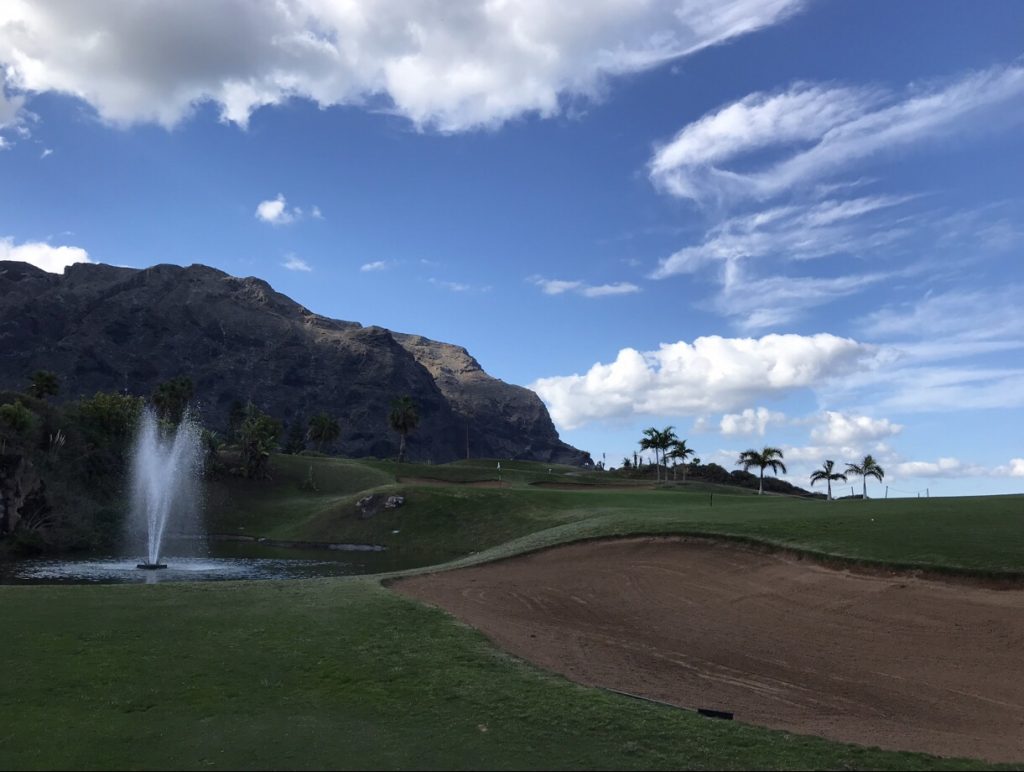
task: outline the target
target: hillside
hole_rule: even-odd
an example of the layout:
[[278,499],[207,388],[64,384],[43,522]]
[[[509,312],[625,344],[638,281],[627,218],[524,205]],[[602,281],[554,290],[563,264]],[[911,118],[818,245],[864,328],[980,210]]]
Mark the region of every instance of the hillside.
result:
[[397,452],[397,438],[387,425],[389,402],[398,395],[409,394],[420,408],[421,424],[409,439],[409,458],[437,463],[467,457],[467,445],[472,456],[515,458],[576,465],[589,463],[589,455],[560,441],[545,407],[535,393],[489,376],[464,348],[315,314],[256,278],[237,278],[210,267],[161,265],[141,270],[94,264],[74,264],[61,275],[47,273],[25,263],[0,261],[0,389],[22,389],[31,373],[41,369],[58,373],[62,400],[108,391],[147,396],[161,382],[183,375],[192,379],[203,423],[215,429],[226,429],[232,407],[250,401],[285,423],[304,422],[321,410],[339,419],[343,431],[336,447],[342,455],[388,457]]

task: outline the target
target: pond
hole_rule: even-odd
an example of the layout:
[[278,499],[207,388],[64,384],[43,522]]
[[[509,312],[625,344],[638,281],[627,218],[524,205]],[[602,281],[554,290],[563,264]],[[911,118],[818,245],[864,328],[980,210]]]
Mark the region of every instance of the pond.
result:
[[139,570],[136,565],[144,559],[140,556],[86,555],[58,558],[27,558],[0,561],[0,584],[105,584],[299,579],[374,574],[422,566],[434,561],[419,551],[401,550],[344,550],[272,546],[253,541],[222,541],[210,540],[204,555],[188,557],[162,556],[160,561],[169,567],[159,570]]

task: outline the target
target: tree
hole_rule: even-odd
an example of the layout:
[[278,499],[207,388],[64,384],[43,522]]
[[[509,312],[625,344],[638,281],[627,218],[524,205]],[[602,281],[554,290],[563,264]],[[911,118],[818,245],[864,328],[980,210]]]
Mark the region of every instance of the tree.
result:
[[39,399],[44,399],[48,396],[55,396],[59,391],[59,381],[57,375],[49,371],[39,370],[32,374],[30,384],[27,390],[30,395]]
[[420,419],[416,405],[409,396],[404,395],[392,400],[389,416],[389,423],[392,429],[398,432],[401,438],[398,459],[399,464],[404,461],[407,441],[407,435],[417,427]]
[[776,475],[780,469],[785,474],[787,470],[782,460],[784,454],[780,449],[766,446],[760,451],[749,449],[741,453],[737,463],[743,466],[744,471],[748,471],[752,467],[757,466],[760,471],[760,477],[758,495],[763,494],[763,488],[764,470],[770,467]]
[[655,460],[657,480],[660,483],[660,472],[659,453],[664,454],[678,439],[674,431],[674,426],[667,426],[660,431],[653,427],[649,427],[643,431],[643,437],[639,443],[642,450],[647,449],[652,449],[655,453]]
[[164,382],[158,385],[153,394],[152,401],[160,419],[175,425],[181,422],[189,402],[194,395],[194,387],[191,379],[186,376],[180,376]]
[[687,447],[685,439],[674,441],[668,451],[667,457],[683,463],[683,480],[685,484],[687,474],[688,464],[687,459],[695,455],[695,451],[691,448]]
[[317,451],[321,453],[324,442],[331,442],[336,439],[340,434],[340,427],[338,421],[330,416],[326,413],[321,412],[310,419],[308,431],[306,435],[308,439],[317,443]]
[[866,489],[866,479],[871,476],[881,483],[885,474],[884,469],[880,467],[870,454],[867,454],[860,464],[847,464],[846,473],[862,476],[862,498],[867,500]]
[[268,467],[270,455],[276,449],[281,427],[279,422],[249,403],[245,410],[245,417],[238,429],[238,436],[244,475],[251,479],[269,479]]
[[810,483],[812,486],[817,482],[822,481],[826,481],[827,485],[827,499],[832,500],[831,482],[834,480],[846,482],[847,478],[846,474],[834,470],[834,460],[825,460],[823,467],[819,470],[815,470],[810,476]]

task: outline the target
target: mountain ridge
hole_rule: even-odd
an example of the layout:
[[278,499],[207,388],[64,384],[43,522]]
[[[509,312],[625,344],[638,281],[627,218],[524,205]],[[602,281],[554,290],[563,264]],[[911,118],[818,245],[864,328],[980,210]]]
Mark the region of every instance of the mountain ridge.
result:
[[69,266],[63,274],[52,274],[25,263],[0,260],[0,388],[22,388],[32,372],[43,369],[59,374],[63,400],[107,390],[149,396],[158,383],[182,375],[193,379],[201,419],[214,429],[225,430],[233,405],[248,401],[289,424],[323,411],[339,418],[342,434],[337,446],[343,455],[389,457],[397,451],[397,437],[386,422],[390,399],[407,393],[418,403],[422,423],[410,437],[410,459],[440,463],[470,456],[524,459],[580,465],[590,463],[589,455],[561,441],[545,407],[536,393],[489,376],[465,348],[412,334],[322,316],[297,303],[258,277],[239,278],[205,265],[182,266],[163,264],[141,269],[86,263]]

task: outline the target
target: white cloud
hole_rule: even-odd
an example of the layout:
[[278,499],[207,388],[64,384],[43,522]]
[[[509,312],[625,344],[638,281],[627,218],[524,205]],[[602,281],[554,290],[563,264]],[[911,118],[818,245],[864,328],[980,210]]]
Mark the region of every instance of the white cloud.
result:
[[301,210],[296,208],[291,210],[287,209],[287,202],[283,194],[278,194],[277,198],[261,201],[257,206],[255,216],[262,221],[275,225],[281,225],[293,222],[301,215]]
[[[1014,64],[962,75],[959,79],[936,86],[912,85],[902,97],[879,90],[796,83],[788,91],[773,94],[755,93],[685,126],[671,141],[656,151],[648,166],[653,184],[675,196],[697,200],[770,197],[848,167],[851,163],[876,154],[919,145],[923,141],[979,125],[996,109],[1006,108],[1015,121],[1024,116],[1021,105],[1024,94],[1024,66]],[[727,167],[734,162],[743,162],[752,152],[769,148],[786,147],[790,155],[750,171]]]
[[880,254],[891,256],[894,247],[911,232],[891,219],[891,210],[910,200],[909,196],[866,196],[847,200],[832,199],[808,204],[790,204],[725,219],[706,233],[702,244],[688,246],[659,261],[659,266],[650,277],[656,279],[697,272],[709,265],[717,266],[719,291],[708,305],[723,315],[735,318],[740,329],[747,332],[784,325],[804,311],[862,291],[894,277],[916,270],[912,267],[898,271],[850,273],[849,260],[845,261],[841,275],[793,275],[790,270],[775,269],[769,277],[756,274],[747,264],[757,260],[801,262],[839,255],[863,258]]
[[392,264],[388,261],[379,260],[363,264],[360,267],[360,271],[365,272],[372,272],[387,270]]
[[710,263],[731,263],[741,260],[783,255],[789,260],[806,260],[841,254],[867,254],[889,245],[907,234],[906,229],[894,228],[892,221],[871,219],[870,215],[895,207],[911,199],[905,196],[868,196],[849,200],[832,199],[807,205],[781,206],[727,219],[710,229],[701,244],[685,247],[659,262],[659,267],[652,273],[652,278],[659,279],[678,274],[692,273]]
[[640,288],[635,284],[627,282],[619,282],[612,284],[606,284],[594,286],[586,286],[581,290],[581,294],[588,298],[602,297],[614,295],[631,294],[640,292]]
[[1024,477],[1024,458],[1012,458],[1007,469],[1007,475],[1014,477]]
[[755,401],[801,388],[814,388],[832,379],[872,364],[874,347],[826,334],[810,336],[768,335],[759,339],[745,338],[699,337],[692,343],[662,344],[658,350],[642,353],[632,348],[622,349],[611,364],[596,363],[587,373],[538,379],[531,387],[545,401],[555,422],[564,429],[573,429],[595,420],[646,414],[689,415],[734,410]]
[[925,338],[931,341],[941,338],[975,341],[1005,336],[1019,339],[1024,333],[1024,287],[1012,284],[997,289],[983,290],[953,290],[941,293],[927,293],[918,300],[897,305],[891,305],[873,312],[861,321],[861,326],[867,335],[881,337],[898,337]]
[[459,293],[480,292],[488,292],[493,288],[489,285],[481,286],[474,285],[467,283],[442,280],[434,278],[429,278],[428,282],[437,287],[450,291]]
[[897,475],[904,477],[960,477],[987,476],[990,471],[981,466],[965,463],[955,457],[943,457],[934,462],[916,461],[905,462],[897,464],[894,470]]
[[895,468],[897,474],[907,477],[942,478],[963,477],[1024,477],[1024,458],[1014,458],[1010,460],[1009,464],[992,467],[987,467],[973,463],[964,462],[954,457],[942,457],[933,462],[921,461],[911,461],[898,464]]
[[736,318],[739,328],[747,332],[780,326],[789,322],[805,310],[827,304],[841,297],[852,295],[891,278],[893,274],[879,273],[852,274],[833,277],[787,276],[752,276],[742,269],[739,263],[728,263],[721,273],[721,286],[712,306],[722,314]]
[[604,297],[614,295],[633,294],[641,291],[640,287],[632,283],[626,282],[598,285],[591,285],[579,280],[567,280],[547,279],[537,276],[533,276],[528,280],[541,288],[543,293],[549,295],[558,295],[570,292],[590,298]]
[[311,272],[313,269],[307,262],[294,255],[290,254],[286,256],[286,261],[282,264],[286,269],[294,271]]
[[54,273],[62,273],[67,266],[78,263],[92,263],[86,250],[79,247],[69,246],[55,246],[42,242],[27,242],[19,245],[15,245],[12,238],[0,238],[0,260],[9,260],[29,263],[43,270]]
[[820,425],[811,430],[811,437],[816,441],[831,445],[853,445],[878,440],[896,435],[903,429],[902,425],[893,423],[888,419],[875,419],[868,416],[849,415],[836,411],[826,411]]
[[39,158],[43,159],[53,154],[53,149],[49,148],[44,148]]
[[608,76],[637,72],[781,21],[801,7],[802,0],[649,0],[642,2],[598,0],[582,4],[527,0],[500,2],[481,0],[441,3],[382,0],[371,3],[340,3],[333,0],[206,0],[196,3],[137,0],[128,14],[119,0],[67,3],[60,0],[6,0],[0,10],[0,64],[7,64],[9,85],[28,92],[59,91],[77,96],[93,105],[103,119],[119,123],[154,121],[169,126],[188,116],[196,104],[207,100],[219,104],[223,120],[245,124],[254,110],[299,96],[323,106],[384,100],[394,112],[420,125],[451,132],[498,124],[526,113],[557,115],[573,98],[597,98]]
[[786,417],[782,412],[771,411],[764,407],[759,407],[756,409],[748,408],[737,414],[726,414],[721,417],[719,428],[722,435],[747,435],[756,434],[763,437],[767,427],[770,423],[783,423]]
[[[22,138],[29,136],[28,122],[37,117],[24,108],[25,97],[21,95],[9,95],[5,93],[4,84],[4,69],[0,62],[0,132],[10,131]],[[12,144],[0,133],[0,149],[9,148]],[[0,11],[0,20],[2,20],[2,11]]]
[[318,206],[314,205],[312,208],[310,216],[314,219],[320,219],[320,220],[324,219],[322,212]]

